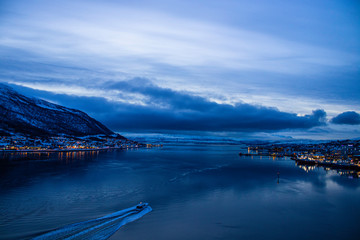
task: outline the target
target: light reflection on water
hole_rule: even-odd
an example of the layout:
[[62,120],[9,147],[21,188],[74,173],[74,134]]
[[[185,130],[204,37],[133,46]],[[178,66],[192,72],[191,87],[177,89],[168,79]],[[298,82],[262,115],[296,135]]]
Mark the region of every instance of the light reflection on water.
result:
[[0,239],[26,239],[61,226],[98,217],[132,206],[141,201],[149,202],[154,211],[141,219],[120,229],[111,239],[289,239],[327,238],[332,239],[350,239],[357,231],[357,219],[360,212],[359,200],[360,200],[359,179],[351,179],[323,169],[317,168],[307,172],[296,166],[294,161],[286,158],[250,157],[238,157],[240,145],[202,145],[168,146],[162,148],[148,149],[135,149],[127,151],[58,153],[48,156],[33,157],[34,161],[13,158],[8,160],[6,165],[1,165]]

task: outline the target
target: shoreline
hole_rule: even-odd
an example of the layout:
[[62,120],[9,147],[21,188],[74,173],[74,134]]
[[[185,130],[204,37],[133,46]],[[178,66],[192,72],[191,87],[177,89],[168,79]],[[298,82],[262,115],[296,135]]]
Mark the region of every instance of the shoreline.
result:
[[261,153],[263,154],[249,153],[241,153],[240,151],[239,155],[240,157],[245,156],[264,156],[280,158],[286,157],[290,157],[290,159],[295,161],[297,164],[301,165],[314,166],[325,167],[329,167],[333,169],[337,169],[350,170],[360,171],[360,166],[347,163],[346,163],[324,162],[315,160],[301,159],[297,158],[292,155],[284,155],[278,154],[280,155],[272,154],[267,154]]
[[346,163],[338,163],[324,162],[312,160],[300,159],[291,159],[293,160],[297,163],[301,165],[315,166],[328,167],[335,169],[353,170],[360,171],[360,166]]
[[137,148],[141,148],[138,146],[136,147],[115,147],[103,148],[85,149],[53,149],[35,150],[0,150],[1,153],[47,153],[64,152],[71,152],[90,151],[102,151],[118,149],[122,149]]

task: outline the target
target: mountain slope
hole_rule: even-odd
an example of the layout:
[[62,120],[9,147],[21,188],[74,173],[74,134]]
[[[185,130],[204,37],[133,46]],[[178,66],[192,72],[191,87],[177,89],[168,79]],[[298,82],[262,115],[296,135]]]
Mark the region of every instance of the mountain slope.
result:
[[84,112],[77,110],[68,108],[39,99],[27,97],[15,91],[11,88],[3,84],[0,84],[0,134],[11,133],[19,133],[33,135],[56,135],[63,134],[73,136],[80,136],[101,134],[110,135],[114,133],[98,121],[90,117]]

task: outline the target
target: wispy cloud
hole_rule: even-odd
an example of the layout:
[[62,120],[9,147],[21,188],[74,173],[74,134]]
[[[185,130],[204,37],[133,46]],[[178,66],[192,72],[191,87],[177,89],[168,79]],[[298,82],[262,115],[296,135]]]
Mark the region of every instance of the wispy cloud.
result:
[[[311,72],[323,71],[322,67],[335,67],[353,65],[359,62],[358,56],[351,53],[342,52],[322,47],[280,38],[274,35],[197,20],[179,18],[162,13],[149,11],[144,11],[113,5],[101,5],[95,1],[82,5],[67,3],[66,8],[61,6],[54,12],[49,13],[45,3],[44,11],[23,10],[24,17],[20,18],[16,16],[10,17],[8,24],[2,26],[0,44],[4,47],[20,48],[47,58],[72,62],[85,61],[86,65],[99,65],[113,70],[122,69],[137,71],[145,73],[160,64],[192,69],[198,67],[204,67],[221,69],[252,70],[297,74],[304,71]],[[77,7],[76,14],[68,13],[67,9]]]

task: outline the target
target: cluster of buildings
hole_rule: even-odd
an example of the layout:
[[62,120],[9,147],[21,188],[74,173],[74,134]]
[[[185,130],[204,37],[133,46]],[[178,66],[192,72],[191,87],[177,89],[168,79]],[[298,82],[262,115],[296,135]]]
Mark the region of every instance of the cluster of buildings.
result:
[[7,151],[65,151],[88,150],[95,150],[117,148],[136,148],[142,146],[149,146],[133,141],[124,138],[119,135],[111,136],[100,135],[81,137],[68,137],[64,136],[44,137],[27,137],[19,135],[15,135],[11,136],[0,136],[0,150]]
[[312,143],[304,144],[291,143],[285,144],[261,144],[249,146],[247,154],[239,154],[242,155],[258,155],[280,157],[289,156],[298,163],[310,166],[316,165],[334,168],[345,169],[351,169],[360,170],[360,140],[344,140],[342,141],[334,141],[316,144]]

